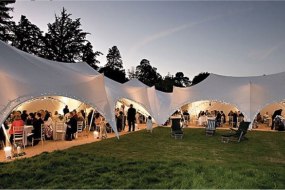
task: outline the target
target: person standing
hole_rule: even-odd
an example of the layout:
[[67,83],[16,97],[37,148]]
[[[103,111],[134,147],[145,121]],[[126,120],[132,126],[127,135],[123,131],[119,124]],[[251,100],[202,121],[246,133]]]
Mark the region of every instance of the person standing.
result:
[[282,113],[282,109],[278,109],[280,110],[275,110],[272,116],[272,121],[271,130],[275,129],[274,128],[274,120],[277,115],[281,115]]
[[136,131],[135,130],[135,124],[136,116],[135,118],[136,114],[136,110],[137,109],[133,108],[133,104],[131,104],[129,110],[128,108],[127,117],[129,129],[128,132],[130,132],[132,127],[132,131]]
[[69,109],[67,105],[66,105],[64,109],[63,108],[64,117],[68,112],[69,114]]
[[74,135],[77,131],[77,121],[75,117],[74,118],[74,113],[72,112],[71,111],[69,117],[70,117],[69,121],[65,124],[67,124],[66,133],[66,140],[71,141],[71,140],[76,138],[75,137]]
[[147,117],[146,126],[146,131],[152,133],[152,117],[150,116]]

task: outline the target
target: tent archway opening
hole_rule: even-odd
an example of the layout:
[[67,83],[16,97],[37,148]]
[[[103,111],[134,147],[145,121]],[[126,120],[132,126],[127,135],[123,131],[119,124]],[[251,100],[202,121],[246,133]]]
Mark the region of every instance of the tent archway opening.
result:
[[[142,125],[146,123],[146,118],[152,114],[141,104],[135,101],[125,98],[121,98],[117,100],[115,108],[115,114],[116,118],[117,128],[123,129],[127,130],[124,127],[128,124],[127,119],[127,112],[130,107],[131,103],[136,110],[136,121],[135,121],[137,126]],[[125,117],[123,123],[124,121],[123,127],[117,125],[121,125],[121,123],[119,119],[118,121],[118,117],[120,120],[120,111]],[[155,122],[154,118],[153,121],[154,122]]]
[[225,118],[226,123],[229,123],[229,119],[228,115],[230,111],[234,112],[238,112],[239,110],[236,105],[216,100],[199,100],[201,101],[190,102],[177,109],[181,114],[187,110],[190,116],[190,124],[193,125],[197,125],[197,124],[199,113],[203,111],[203,112],[208,111],[210,115],[214,115],[215,114],[214,111],[223,111],[224,115],[225,113],[226,120]]

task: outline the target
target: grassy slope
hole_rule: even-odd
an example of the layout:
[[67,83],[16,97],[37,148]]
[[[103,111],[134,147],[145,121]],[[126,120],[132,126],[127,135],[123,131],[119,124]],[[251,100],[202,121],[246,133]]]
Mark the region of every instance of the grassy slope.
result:
[[179,188],[260,188],[285,188],[285,133],[257,132],[249,132],[247,136],[249,140],[238,143],[231,143],[225,144],[221,142],[220,136],[225,131],[218,131],[214,137],[205,137],[203,129],[185,129],[185,134],[183,140],[176,140],[170,137],[170,128],[156,128],[152,135],[143,131],[122,136],[120,140],[114,139],[109,139],[96,143],[76,147],[63,151],[58,151],[51,153],[44,153],[38,156],[9,163],[0,163],[0,188],[164,188],[168,189]]

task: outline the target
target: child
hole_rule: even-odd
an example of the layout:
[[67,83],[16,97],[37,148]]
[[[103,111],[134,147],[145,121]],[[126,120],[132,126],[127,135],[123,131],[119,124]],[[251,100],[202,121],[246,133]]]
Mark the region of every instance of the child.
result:
[[152,117],[150,116],[147,117],[146,126],[146,130],[147,132],[151,132],[152,134]]

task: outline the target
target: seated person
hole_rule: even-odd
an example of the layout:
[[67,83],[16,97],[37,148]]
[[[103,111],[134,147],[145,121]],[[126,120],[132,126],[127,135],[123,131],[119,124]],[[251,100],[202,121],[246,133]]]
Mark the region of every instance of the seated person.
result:
[[44,122],[43,121],[41,117],[41,113],[37,112],[39,113],[36,113],[35,118],[33,122],[33,129],[32,131],[33,135],[29,136],[28,139],[31,143],[32,141],[33,137],[35,139],[33,145],[37,145],[39,142],[42,134],[41,133],[41,127]]
[[22,128],[22,130],[23,132],[24,122],[21,118],[21,114],[18,112],[16,112],[14,116],[14,121],[12,123],[11,127],[9,131],[10,137],[10,143],[13,144],[14,140],[14,131],[13,127],[16,126],[21,126]]

